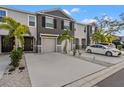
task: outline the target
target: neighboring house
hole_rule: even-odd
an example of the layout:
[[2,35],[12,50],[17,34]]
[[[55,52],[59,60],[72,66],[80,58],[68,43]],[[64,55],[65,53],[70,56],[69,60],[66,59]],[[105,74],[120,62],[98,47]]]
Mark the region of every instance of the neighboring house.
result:
[[[24,39],[25,41],[24,46],[24,50],[27,51],[31,51],[35,50],[34,47],[35,49],[34,45],[36,45],[37,31],[36,26],[37,28],[36,19],[35,13],[33,13],[25,11],[18,10],[5,7],[1,7],[0,5],[0,22],[1,20],[4,16],[6,16],[10,17],[14,19],[22,24],[27,25],[29,27],[31,34],[31,36],[29,36],[25,35]],[[3,52],[10,52],[12,50],[14,42],[14,39],[13,39],[7,44],[5,44],[4,40],[5,36],[9,35],[8,34],[8,31],[0,30],[0,53]]]
[[97,27],[92,25],[86,25],[87,38],[87,46],[90,45],[94,43],[92,39],[92,35],[96,30],[97,32]]
[[95,32],[97,28],[95,26],[86,24],[79,23],[75,23],[75,35],[74,33],[75,41],[75,45],[79,47],[80,49],[85,48],[86,48],[86,46],[93,44],[93,42],[91,36],[93,32],[94,34],[94,30]]
[[[74,36],[74,20],[61,9],[51,9],[53,10],[41,11],[37,12],[37,39],[38,37],[37,43],[38,47],[37,51],[44,53],[49,52],[59,52],[63,50],[64,46],[64,41],[61,45],[60,43],[57,39],[59,35],[63,33],[65,28],[70,30],[69,33],[70,35]],[[69,43],[68,41],[68,45],[67,47],[68,51],[72,49],[73,42]]]
[[85,25],[81,23],[75,23],[75,30],[74,34],[75,40],[75,45],[79,47],[81,49],[86,47],[87,43],[87,36],[86,25]]
[[121,36],[119,37],[122,42],[124,42],[124,36]]

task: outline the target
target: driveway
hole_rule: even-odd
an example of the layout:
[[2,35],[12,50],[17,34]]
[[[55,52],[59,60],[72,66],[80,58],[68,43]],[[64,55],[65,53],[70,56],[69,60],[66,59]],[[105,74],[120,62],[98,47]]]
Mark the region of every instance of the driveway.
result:
[[4,72],[10,61],[10,59],[8,55],[0,55],[0,80],[2,77]]
[[105,68],[105,67],[100,65],[91,63],[80,59],[69,56],[64,55],[59,53],[49,53],[47,54],[27,54],[25,55],[28,69],[30,78],[31,80],[32,86],[39,87],[58,87],[63,86],[81,78],[94,73],[101,70]]

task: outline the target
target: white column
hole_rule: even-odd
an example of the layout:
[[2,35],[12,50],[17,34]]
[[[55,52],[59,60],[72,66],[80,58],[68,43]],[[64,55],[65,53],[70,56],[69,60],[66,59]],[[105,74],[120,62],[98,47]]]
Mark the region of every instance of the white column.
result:
[[0,55],[2,50],[1,39],[1,35],[0,37]]

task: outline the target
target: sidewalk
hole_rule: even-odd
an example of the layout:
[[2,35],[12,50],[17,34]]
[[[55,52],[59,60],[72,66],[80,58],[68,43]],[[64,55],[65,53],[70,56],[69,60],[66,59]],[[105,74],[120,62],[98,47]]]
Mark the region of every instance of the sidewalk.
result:
[[0,79],[1,79],[6,68],[10,61],[9,55],[0,55]]

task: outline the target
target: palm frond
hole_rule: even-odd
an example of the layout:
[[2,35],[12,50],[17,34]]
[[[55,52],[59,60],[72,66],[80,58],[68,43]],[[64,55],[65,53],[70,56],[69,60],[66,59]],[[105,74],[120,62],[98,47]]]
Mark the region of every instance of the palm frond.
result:
[[9,25],[15,29],[21,24],[17,22],[15,22],[17,21],[10,17],[4,17],[3,20],[3,22]]
[[12,30],[13,29],[10,25],[3,23],[4,24],[0,24],[0,29],[8,30]]

